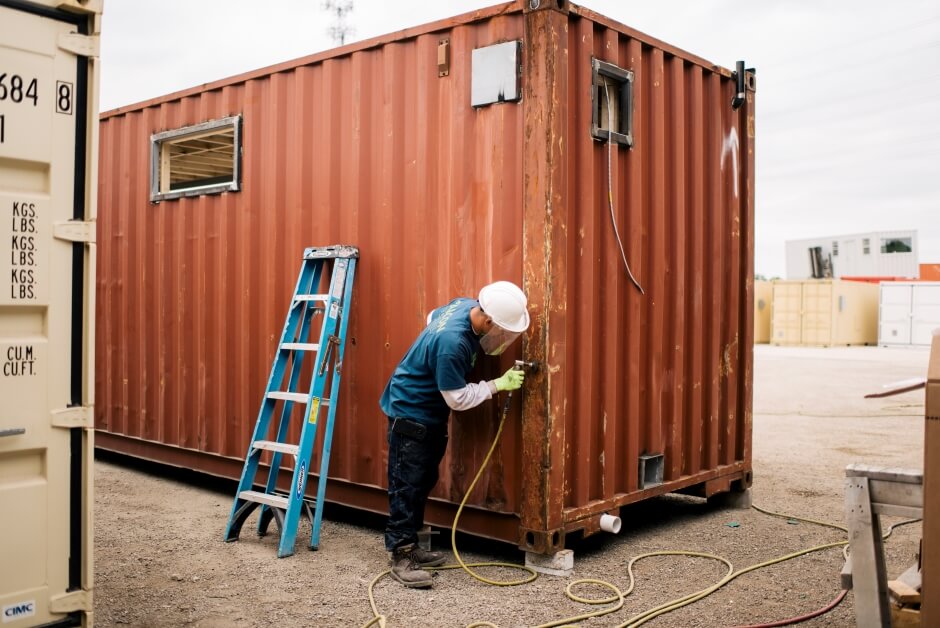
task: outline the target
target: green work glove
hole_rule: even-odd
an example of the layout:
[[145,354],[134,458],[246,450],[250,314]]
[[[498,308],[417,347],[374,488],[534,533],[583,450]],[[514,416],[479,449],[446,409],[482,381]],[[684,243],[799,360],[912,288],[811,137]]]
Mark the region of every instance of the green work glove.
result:
[[512,367],[504,375],[494,380],[497,391],[511,391],[519,389],[522,385],[524,380],[524,371]]

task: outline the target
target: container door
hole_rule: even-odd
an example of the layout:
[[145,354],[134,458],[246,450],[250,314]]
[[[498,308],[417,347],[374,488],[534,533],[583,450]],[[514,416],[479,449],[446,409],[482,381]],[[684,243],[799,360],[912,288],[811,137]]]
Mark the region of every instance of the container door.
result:
[[772,311],[773,323],[773,343],[780,345],[800,345],[802,340],[801,316],[802,298],[802,283],[774,283],[773,290],[773,307]]
[[86,129],[87,58],[61,48],[89,45],[77,32],[81,17],[28,3],[0,0],[0,269],[0,535],[0,617],[2,628],[48,624],[77,625],[87,621],[90,610],[90,466],[92,445],[86,380],[90,358],[83,349],[89,339],[90,275],[93,268],[91,213],[86,207],[89,187],[86,151],[92,152]]
[[802,317],[802,337],[804,345],[827,346],[832,344],[833,311],[832,306],[832,282],[807,282],[803,284]]
[[911,345],[911,322],[912,286],[908,284],[898,285],[882,284],[880,288],[879,327],[879,345]]
[[911,288],[913,292],[911,314],[911,342],[916,345],[930,346],[934,330],[940,329],[940,284],[937,285],[916,285]]

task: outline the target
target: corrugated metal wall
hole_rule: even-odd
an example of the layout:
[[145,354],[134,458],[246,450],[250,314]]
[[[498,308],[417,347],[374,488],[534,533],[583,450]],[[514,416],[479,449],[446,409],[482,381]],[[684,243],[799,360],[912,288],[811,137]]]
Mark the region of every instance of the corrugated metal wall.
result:
[[[749,459],[750,405],[744,387],[749,387],[750,341],[745,335],[751,274],[746,153],[741,152],[747,144],[741,114],[732,110],[733,81],[702,65],[645,43],[608,21],[587,12],[587,18],[570,17],[568,36],[569,110],[567,124],[571,154],[567,179],[569,206],[568,264],[564,279],[568,287],[566,366],[566,506],[570,507],[637,491],[638,455],[664,453],[666,483]],[[627,150],[600,145],[590,137],[591,110],[590,89],[592,56],[634,71],[634,148]],[[647,293],[642,296],[628,280],[613,231],[608,206],[608,166],[612,171],[615,215],[631,269]]]
[[[521,36],[521,13],[451,28],[453,67],[450,77],[437,79],[438,34],[427,34],[131,111],[104,116],[101,127],[102,157],[99,286],[98,428],[106,431],[226,456],[244,456],[305,246],[350,242],[362,248],[331,467],[336,477],[366,485],[385,485],[385,418],[376,405],[385,381],[421,327],[427,311],[457,295],[475,296],[479,287],[497,278],[521,282],[521,109],[515,105],[472,110],[468,107],[470,50],[481,45]],[[244,116],[243,192],[153,204],[148,203],[150,134],[234,114]],[[453,429],[452,458],[482,447],[483,438],[463,439],[460,424],[478,422],[488,409],[464,417]],[[446,477],[438,494],[450,495],[452,478]],[[503,493],[498,499],[512,509],[513,498]],[[502,493],[515,492],[516,483],[507,483]],[[510,432],[504,445],[512,449],[514,437]],[[510,454],[506,464],[520,463]]]
[[[527,69],[544,49],[542,20],[512,3],[105,114],[101,128],[97,417],[103,447],[236,477],[251,433],[304,246],[343,243],[361,248],[327,497],[378,511],[385,505],[385,420],[376,403],[387,378],[417,333],[429,309],[499,278],[527,284],[536,322],[526,341],[527,355],[544,356],[547,367],[528,391],[522,419],[517,405],[487,475],[473,497],[465,528],[515,542],[519,525],[584,527],[584,520],[634,500],[698,484],[742,479],[750,470],[750,341],[753,323],[751,280],[753,253],[753,102],[733,113],[731,73],[580,8],[549,18],[561,42],[546,54],[565,61],[551,70],[563,97],[548,103],[537,77],[523,75],[524,103],[470,108],[470,53],[475,47],[520,38]],[[149,204],[149,138],[152,133],[237,114],[244,117],[243,191]],[[647,295],[639,295],[626,280],[607,210],[607,147],[590,138],[592,55],[635,71],[635,148],[612,150],[613,199],[628,258]],[[483,458],[499,421],[491,404],[452,419],[449,454],[428,517],[445,524]],[[551,208],[527,198],[544,165],[533,144],[540,133],[553,154]],[[637,459],[641,453],[665,453],[665,485],[638,492]],[[539,495],[550,522],[531,516],[532,476],[557,474],[561,485]],[[437,77],[437,46],[444,36],[451,41],[451,75]],[[478,378],[498,376],[516,355],[478,365]],[[543,401],[551,430],[535,435]],[[535,114],[541,104],[553,108],[551,123]],[[535,450],[552,452],[546,467]]]

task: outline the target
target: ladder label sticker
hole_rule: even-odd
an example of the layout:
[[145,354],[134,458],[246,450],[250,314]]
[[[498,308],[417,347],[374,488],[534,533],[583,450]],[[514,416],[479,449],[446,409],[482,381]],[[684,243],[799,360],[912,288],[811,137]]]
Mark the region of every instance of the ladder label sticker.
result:
[[297,498],[301,498],[303,493],[304,484],[304,480],[306,475],[306,461],[301,461],[298,477],[295,490]]
[[310,409],[308,415],[308,422],[312,424],[316,424],[320,401],[320,397],[312,397],[310,404]]
[[332,298],[338,299],[342,297],[346,274],[346,270],[347,262],[344,260],[339,260],[336,262],[335,277],[333,283]]
[[336,319],[338,314],[339,307],[337,303],[333,302],[335,303],[331,304],[329,318],[332,319]]

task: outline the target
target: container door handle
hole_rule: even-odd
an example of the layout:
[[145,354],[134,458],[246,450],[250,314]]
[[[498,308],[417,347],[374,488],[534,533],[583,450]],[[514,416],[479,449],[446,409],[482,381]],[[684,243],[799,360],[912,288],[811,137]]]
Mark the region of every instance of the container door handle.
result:
[[26,430],[25,428],[13,428],[11,429],[0,429],[0,438],[21,435],[25,434]]

